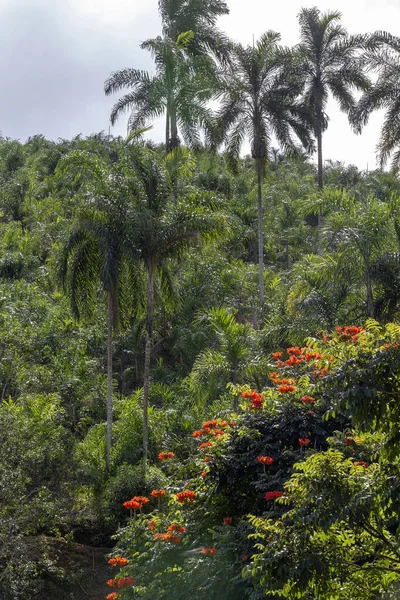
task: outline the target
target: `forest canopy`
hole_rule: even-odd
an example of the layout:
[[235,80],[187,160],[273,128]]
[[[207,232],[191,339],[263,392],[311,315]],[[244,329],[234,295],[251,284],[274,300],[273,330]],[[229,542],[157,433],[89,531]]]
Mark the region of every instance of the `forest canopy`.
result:
[[[300,43],[294,48],[282,47],[279,33],[268,31],[250,47],[231,41],[218,27],[218,18],[230,9],[221,0],[159,0],[160,35],[141,44],[156,61],[153,74],[134,67],[111,73],[105,81],[105,94],[126,92],[111,109],[111,123],[129,113],[126,139],[102,133],[52,141],[39,134],[23,142],[0,136],[0,317],[3,334],[0,343],[0,596],[5,600],[106,598],[113,599],[263,599],[368,600],[397,597],[400,581],[399,529],[400,261],[400,207],[398,105],[399,39],[384,31],[349,36],[338,12],[309,8],[299,11]],[[370,172],[323,159],[323,135],[329,125],[327,102],[331,95],[349,118],[349,126],[361,133],[373,109],[387,110],[377,149],[382,168]],[[142,140],[154,119],[165,116],[165,143]],[[244,142],[250,142],[250,155],[243,156]]]

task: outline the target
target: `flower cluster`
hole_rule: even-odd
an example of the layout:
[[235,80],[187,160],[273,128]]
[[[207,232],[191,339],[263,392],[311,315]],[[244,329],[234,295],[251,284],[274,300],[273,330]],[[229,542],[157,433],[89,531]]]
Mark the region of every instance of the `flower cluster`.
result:
[[273,463],[274,461],[274,459],[272,457],[268,456],[259,456],[257,459],[258,462],[262,464],[266,464],[269,465]]
[[171,459],[176,455],[172,452],[162,452],[160,453],[159,454],[159,460],[164,460]]
[[267,500],[275,500],[275,499],[283,496],[283,492],[279,491],[272,491],[266,493],[265,498]]
[[301,400],[303,403],[304,404],[313,404],[315,401],[316,400],[312,397],[308,395],[306,395],[302,397]]
[[189,504],[193,503],[194,499],[196,495],[195,492],[189,490],[185,490],[185,491],[177,493],[176,495],[178,502],[182,503],[186,500]]
[[122,577],[117,580],[115,579],[111,579],[107,581],[107,585],[111,587],[116,587],[120,589],[122,588],[126,588],[134,586],[137,582],[132,578],[128,576],[126,577]]
[[165,496],[165,490],[161,489],[162,490],[152,490],[151,495],[152,497],[157,498]]
[[339,341],[351,341],[357,343],[359,334],[366,331],[361,327],[353,326],[348,326],[340,327],[336,327],[336,331],[339,336]]
[[240,392],[242,393],[240,395],[244,398],[249,398],[250,400],[250,409],[261,409],[262,407],[263,401],[263,397],[262,393],[259,393],[255,390],[251,390],[250,391]]
[[202,450],[206,448],[214,446],[213,445],[213,443],[209,441],[207,442],[202,443],[199,447],[200,450]]
[[186,531],[185,527],[184,527],[181,525],[176,523],[172,523],[168,526],[167,530],[168,532],[181,533],[185,533]]
[[204,555],[206,556],[211,555],[216,555],[217,551],[217,549],[215,548],[203,547],[200,552]]
[[123,503],[123,506],[127,509],[141,510],[145,504],[146,504],[150,501],[147,497],[139,496],[135,496],[130,500]]
[[299,438],[298,441],[300,446],[307,446],[309,445],[311,440],[308,438]]
[[157,533],[153,536],[155,540],[163,540],[169,542],[176,543],[180,543],[182,539],[178,536],[171,533]]
[[368,467],[368,463],[366,462],[355,461],[354,464],[354,466]]
[[125,558],[118,556],[115,557],[110,559],[108,562],[110,565],[115,567],[118,566],[125,566],[128,562],[129,561]]

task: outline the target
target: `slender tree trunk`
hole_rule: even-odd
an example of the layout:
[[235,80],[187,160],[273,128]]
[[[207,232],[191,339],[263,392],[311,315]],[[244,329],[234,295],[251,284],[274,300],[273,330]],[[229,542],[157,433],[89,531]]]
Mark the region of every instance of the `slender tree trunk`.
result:
[[106,460],[107,470],[110,470],[111,449],[112,439],[112,395],[113,391],[112,386],[112,357],[113,335],[113,304],[112,293],[108,292],[107,296],[108,302],[108,316],[107,339],[107,432],[106,455]]
[[263,232],[262,223],[263,219],[262,208],[262,158],[256,158],[257,182],[257,198],[258,220],[258,251],[259,273],[259,289],[260,311],[260,317],[262,322],[264,303],[264,273],[263,250]]
[[288,270],[289,270],[291,266],[290,261],[289,241],[287,238],[286,238],[285,242],[286,258],[286,265]]
[[[318,186],[321,193],[323,189],[323,167],[322,144],[322,132],[321,121],[319,120],[317,127],[316,138],[317,136],[317,145],[318,163],[317,168]],[[320,206],[318,214],[318,254],[321,255],[323,254],[322,241],[322,234],[323,218],[322,209]]]
[[370,318],[374,318],[374,305],[372,289],[372,284],[369,272],[369,267],[367,267],[366,277],[367,297],[367,311],[368,315]]
[[166,153],[167,155],[169,151],[170,137],[170,117],[169,110],[167,107],[166,116],[166,134],[165,132],[166,137],[165,138],[165,143]]
[[150,366],[153,326],[154,304],[154,270],[153,266],[148,266],[148,273],[147,298],[146,338],[145,345],[144,376],[143,401],[143,453],[144,469],[147,470],[148,450],[148,404],[150,381]]
[[177,123],[176,110],[175,105],[171,110],[171,132],[170,151],[172,151],[179,146],[179,141]]

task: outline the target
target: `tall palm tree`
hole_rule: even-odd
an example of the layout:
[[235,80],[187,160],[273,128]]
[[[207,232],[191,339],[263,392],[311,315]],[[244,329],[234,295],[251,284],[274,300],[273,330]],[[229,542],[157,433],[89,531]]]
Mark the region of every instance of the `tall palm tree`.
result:
[[[132,210],[129,219],[129,240],[132,256],[144,265],[147,276],[146,325],[143,401],[143,454],[145,467],[148,456],[148,403],[150,383],[150,366],[153,337],[154,315],[156,295],[156,279],[160,282],[161,288],[166,292],[171,293],[171,283],[168,270],[168,262],[183,259],[188,248],[204,237],[215,235],[222,224],[213,212],[214,195],[210,205],[207,201],[207,194],[203,192],[201,199],[193,187],[187,186],[182,182],[177,187],[177,178],[185,176],[185,172],[190,173],[194,162],[188,151],[179,149],[162,162],[155,152],[140,146],[135,146],[126,157],[128,172],[133,174],[131,181]],[[177,168],[177,153],[182,157]],[[175,195],[179,188],[179,196]]]
[[392,167],[397,168],[400,162],[400,38],[385,32],[376,32],[369,37],[364,60],[366,67],[378,73],[378,78],[374,85],[362,95],[357,106],[352,115],[352,120],[358,132],[361,132],[362,128],[368,121],[370,114],[375,110],[382,109],[386,110],[380,137],[377,147],[377,155],[382,169],[393,152]]
[[[73,169],[80,179],[80,192],[84,194],[87,206],[78,214],[74,228],[62,250],[58,273],[64,289],[69,296],[73,314],[78,319],[83,315],[90,316],[93,312],[99,282],[106,294],[107,300],[107,428],[106,463],[109,469],[112,438],[112,359],[113,331],[120,320],[120,308],[132,293],[132,272],[125,246],[126,239],[124,205],[121,201],[121,177],[116,168],[112,170],[104,160],[82,151],[76,151],[64,156],[57,168],[58,172]],[[129,296],[124,291],[129,288],[130,292]]]
[[223,70],[221,75],[219,96],[223,102],[217,114],[214,136],[219,143],[224,142],[230,156],[237,158],[245,138],[250,139],[252,156],[255,160],[257,179],[258,233],[259,289],[261,313],[264,305],[262,205],[262,183],[265,165],[270,150],[271,138],[274,135],[285,150],[290,151],[295,149],[294,136],[298,137],[304,146],[311,150],[311,140],[305,120],[304,111],[296,99],[302,88],[301,82],[295,74],[290,54],[279,47],[280,34],[269,31],[263,35],[255,45],[244,47],[240,44],[232,44],[231,61]]
[[165,143],[167,154],[179,145],[178,126],[186,143],[192,147],[197,145],[200,141],[198,127],[206,122],[208,117],[206,102],[211,96],[213,87],[211,83],[212,70],[209,59],[203,56],[189,57],[185,51],[194,33],[190,31],[180,34],[175,41],[165,37],[160,37],[142,42],[141,47],[150,51],[156,63],[156,73],[152,75],[145,71],[130,68],[126,68],[112,73],[105,83],[105,94],[109,95],[124,89],[131,89],[112,107],[110,119],[113,126],[122,113],[132,111],[128,123],[128,130],[139,129],[146,126],[148,122],[165,114],[166,121],[165,132]]
[[302,8],[298,16],[300,28],[300,43],[296,48],[303,60],[305,87],[304,99],[309,111],[317,143],[318,163],[318,188],[323,189],[323,169],[322,136],[328,125],[328,117],[325,110],[330,92],[336,100],[342,111],[349,113],[353,110],[355,105],[354,90],[366,90],[371,84],[362,69],[357,53],[363,46],[365,39],[361,36],[349,36],[346,31],[339,23],[341,16],[340,12],[330,11],[322,14],[318,8]]
[[217,17],[230,13],[226,2],[222,0],[159,0],[159,10],[163,27],[163,35],[174,42],[182,32],[190,31],[194,34],[188,46],[189,53],[193,55],[207,55],[211,52],[216,58],[224,62],[228,55],[228,41],[226,37],[216,26]]
[[105,93],[108,95],[126,88],[132,89],[116,103],[112,109],[110,118],[113,125],[119,116],[129,110],[131,114],[128,124],[128,129],[143,128],[150,121],[165,114],[166,119],[165,136],[165,144],[167,153],[179,145],[178,126],[186,143],[192,147],[199,143],[198,127],[204,125],[208,118],[205,102],[210,99],[214,86],[214,66],[211,55],[223,61],[228,59],[228,40],[216,27],[216,18],[229,12],[226,3],[222,0],[159,0],[159,11],[162,22],[162,36],[142,42],[141,47],[150,51],[156,63],[156,73],[153,77],[147,72],[136,69],[125,69],[113,72],[105,84]]

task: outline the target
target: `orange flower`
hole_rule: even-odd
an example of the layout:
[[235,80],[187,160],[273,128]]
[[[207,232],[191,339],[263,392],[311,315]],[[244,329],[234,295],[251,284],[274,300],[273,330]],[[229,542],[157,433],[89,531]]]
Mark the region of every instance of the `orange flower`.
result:
[[159,460],[164,460],[173,458],[176,455],[172,452],[161,452],[159,455]]
[[203,436],[203,431],[200,430],[196,430],[192,433],[192,437],[199,437]]
[[178,502],[183,503],[186,499],[189,504],[193,503],[194,499],[196,495],[195,492],[189,490],[185,490],[185,491],[177,493],[176,495]]
[[150,531],[154,531],[154,530],[156,526],[156,522],[155,520],[151,520],[149,526]]
[[118,580],[117,585],[117,586],[119,589],[124,588],[128,588],[134,586],[136,582],[135,581],[134,579],[128,576],[127,577],[123,577]]
[[113,592],[106,596],[106,600],[116,600],[118,596],[117,593],[118,592]]
[[276,360],[281,359],[283,355],[283,353],[281,352],[274,352],[273,354],[272,352],[272,357]]
[[300,348],[298,347],[291,347],[286,349],[288,355],[295,355],[297,356],[301,355],[302,352]]
[[310,395],[306,395],[302,397],[301,400],[304,404],[312,404],[316,401],[315,400],[314,398],[309,396]]
[[209,441],[207,442],[202,443],[199,447],[200,450],[201,448],[201,450],[206,448],[214,446],[213,445],[213,443]]
[[259,463],[264,464],[270,465],[271,464],[275,461],[274,460],[272,457],[268,456],[259,456],[257,459]]
[[139,502],[135,501],[133,499],[123,503],[123,506],[127,509],[132,509],[137,510],[137,509],[141,510],[142,506]]
[[151,492],[151,496],[155,498],[157,498],[165,496],[165,490],[154,490]]
[[117,557],[112,558],[108,561],[111,566],[125,566],[128,562],[129,561],[125,558],[119,556],[115,556]]
[[185,533],[186,531],[185,527],[184,527],[181,525],[176,523],[172,523],[172,524],[168,526],[167,531],[177,533]]
[[280,393],[291,393],[295,391],[295,387],[292,385],[281,385],[277,388]]
[[110,587],[116,586],[115,585],[115,579],[111,579],[107,581],[106,584]]
[[204,555],[206,556],[209,555],[216,555],[217,551],[217,549],[215,548],[211,548],[203,547],[200,552]]
[[214,437],[222,436],[226,434],[225,433],[223,430],[219,429],[215,429],[213,433]]

